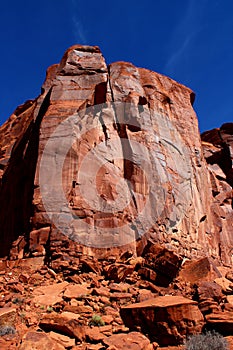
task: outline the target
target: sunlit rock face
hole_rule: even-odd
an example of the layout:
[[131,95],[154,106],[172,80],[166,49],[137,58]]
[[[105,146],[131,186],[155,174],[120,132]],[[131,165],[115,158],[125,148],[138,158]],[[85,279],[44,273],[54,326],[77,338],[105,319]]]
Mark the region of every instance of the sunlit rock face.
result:
[[[232,222],[232,145],[232,126],[221,129],[224,141],[219,143],[208,133],[204,138],[205,161],[199,133],[197,119],[192,106],[194,95],[190,89],[169,78],[148,70],[135,67],[131,63],[117,62],[107,66],[103,56],[98,47],[76,45],[67,50],[60,64],[49,67],[41,95],[35,101],[28,101],[17,109],[0,130],[0,151],[1,197],[0,220],[2,243],[0,250],[2,257],[10,252],[12,259],[20,254],[55,256],[59,253],[68,256],[83,251],[100,256],[118,254],[127,249],[140,255],[148,239],[161,244],[185,257],[196,257],[206,255],[229,264],[232,262],[233,231]],[[225,153],[227,146],[230,152]],[[221,156],[218,162],[219,151]]]

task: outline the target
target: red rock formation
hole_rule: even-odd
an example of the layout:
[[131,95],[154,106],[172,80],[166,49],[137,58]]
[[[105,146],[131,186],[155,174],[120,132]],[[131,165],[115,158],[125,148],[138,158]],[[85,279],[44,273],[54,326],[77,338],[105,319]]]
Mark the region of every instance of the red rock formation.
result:
[[[213,198],[210,206],[214,223],[215,223],[216,231],[219,236],[219,254],[226,257],[223,259],[229,263],[232,263],[233,245],[233,222],[232,218],[233,198],[233,193],[232,189],[233,185],[233,123],[227,123],[222,125],[220,129],[213,129],[202,134],[202,142],[204,153],[208,166],[210,180]],[[227,244],[231,250],[227,251],[226,249]]]
[[197,303],[182,297],[168,296],[164,296],[147,300],[143,302],[125,306],[121,310],[121,315],[126,325],[131,329],[139,327],[147,333],[152,340],[156,340],[161,345],[175,345],[183,342],[183,341],[187,335],[201,332],[204,322],[203,316],[198,308]]
[[[61,266],[75,269],[79,262],[79,252],[84,251],[98,256],[119,253],[119,246],[130,245],[132,253],[142,254],[149,238],[184,258],[208,256],[228,264],[232,264],[232,124],[223,125],[216,137],[209,133],[203,135],[206,164],[199,135],[197,119],[192,106],[194,95],[190,89],[160,74],[136,67],[129,63],[121,62],[113,63],[108,68],[98,47],[76,45],[67,50],[60,64],[50,67],[40,96],[36,100],[27,102],[18,108],[0,130],[0,164],[1,178],[0,199],[2,204],[0,210],[1,243],[0,256],[8,255],[13,243],[16,239],[11,254],[12,259],[22,256],[45,256],[56,267],[56,258]],[[60,181],[56,166],[63,156],[65,158]],[[81,134],[80,138],[69,146],[67,139]],[[75,223],[68,220],[76,215],[80,218]],[[65,120],[68,124],[62,129],[58,128]],[[46,154],[48,140],[52,146]],[[96,168],[95,154],[98,159],[98,172]],[[102,108],[92,108],[98,104],[102,104]],[[67,146],[68,154],[61,154]],[[69,238],[76,238],[80,246]],[[43,163],[49,167],[40,170]],[[81,172],[81,184],[77,177]],[[62,204],[60,193],[63,188]],[[112,209],[104,211],[105,206]],[[87,160],[86,166],[81,162]]]

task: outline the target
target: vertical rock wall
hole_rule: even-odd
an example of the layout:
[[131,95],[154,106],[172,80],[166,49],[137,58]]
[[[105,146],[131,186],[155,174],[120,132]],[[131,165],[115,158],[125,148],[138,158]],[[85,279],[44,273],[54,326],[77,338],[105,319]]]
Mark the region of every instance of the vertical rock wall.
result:
[[129,63],[119,62],[107,66],[98,47],[76,45],[67,50],[60,64],[50,67],[40,96],[34,101],[29,101],[17,109],[0,130],[0,163],[1,185],[0,232],[3,243],[0,248],[1,257],[8,254],[13,241],[17,240],[11,253],[12,259],[20,253],[28,255],[44,255],[55,258],[59,254],[65,256],[76,255],[81,250],[100,255],[118,252],[130,247],[140,255],[148,239],[157,242],[187,258],[208,255],[227,264],[232,264],[233,229],[232,217],[232,125],[225,125],[217,132],[203,134],[204,143],[202,147],[196,115],[192,107],[194,95],[191,90],[169,78],[148,70],[136,67]]

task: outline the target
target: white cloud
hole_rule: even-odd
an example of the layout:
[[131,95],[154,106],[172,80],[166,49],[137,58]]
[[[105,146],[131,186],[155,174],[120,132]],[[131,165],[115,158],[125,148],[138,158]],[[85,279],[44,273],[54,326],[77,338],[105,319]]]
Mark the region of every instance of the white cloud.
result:
[[167,68],[165,69],[172,69],[180,59],[183,55],[187,48],[190,43],[192,36],[193,35],[188,35],[184,40],[183,44],[180,46],[174,51],[173,51],[171,56],[166,63],[165,67]]
[[81,14],[79,10],[79,9],[83,7],[80,5],[78,0],[71,0],[72,23],[73,33],[74,37],[76,42],[80,44],[87,44],[88,41],[86,35],[85,30],[83,26],[83,24],[81,20]]
[[171,36],[171,40],[169,46],[169,57],[165,65],[165,71],[173,73],[177,66],[181,64],[185,57],[187,57],[187,54],[190,54],[193,48],[193,39],[199,34],[201,30],[200,23],[200,14],[197,14],[204,10],[206,0],[203,0],[202,7],[194,0],[188,0],[186,10],[182,19],[173,30],[173,34]]
[[79,20],[77,15],[73,15],[72,20],[73,29],[73,33],[75,37],[75,39],[78,43],[82,44],[86,44],[87,42],[87,40],[84,29],[83,28],[82,22]]

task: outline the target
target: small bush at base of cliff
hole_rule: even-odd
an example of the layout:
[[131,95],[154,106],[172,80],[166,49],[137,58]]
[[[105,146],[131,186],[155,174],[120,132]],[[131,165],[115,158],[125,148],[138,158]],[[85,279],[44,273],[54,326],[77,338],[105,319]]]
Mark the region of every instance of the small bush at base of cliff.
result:
[[190,337],[189,338],[185,343],[185,349],[188,350],[229,350],[228,342],[224,338],[224,337],[218,333],[214,331],[211,332],[209,331],[204,334],[194,335]]
[[6,326],[1,326],[0,329],[0,336],[2,336],[10,334],[15,334],[16,332],[15,328],[12,326],[4,325]]
[[104,326],[105,324],[106,323],[102,320],[101,316],[97,315],[93,315],[91,321],[89,323],[90,326],[97,326],[101,327],[99,326]]

